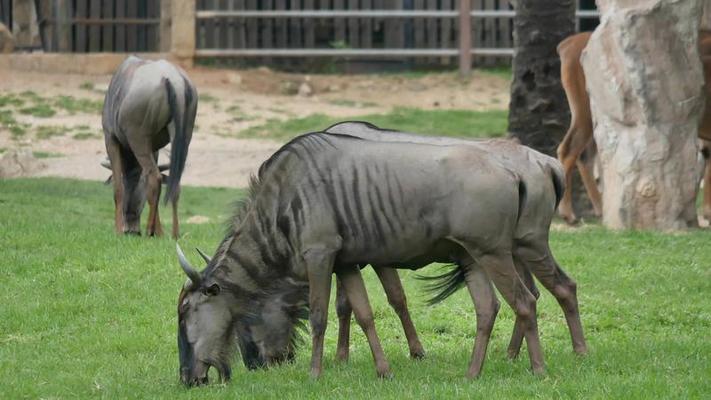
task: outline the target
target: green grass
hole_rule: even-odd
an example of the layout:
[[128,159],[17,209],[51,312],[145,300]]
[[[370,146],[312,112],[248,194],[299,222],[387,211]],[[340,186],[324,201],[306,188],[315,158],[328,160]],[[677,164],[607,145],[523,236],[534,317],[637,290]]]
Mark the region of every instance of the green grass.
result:
[[[346,119],[367,121],[384,128],[388,128],[425,134],[439,134],[458,137],[475,138],[504,136],[507,128],[507,111],[503,110],[480,111],[454,110],[423,110],[411,108],[397,108],[388,114],[374,114],[358,116]],[[241,136],[252,137],[266,137],[281,140],[285,140],[303,133],[322,130],[333,124],[344,120],[344,118],[331,117],[323,114],[314,114],[307,117],[281,121],[276,119],[267,120],[264,124],[249,128],[241,133]]]
[[31,106],[26,107],[19,109],[20,114],[31,115],[40,118],[49,118],[55,116],[56,112],[49,104],[41,102],[42,103],[37,103]]
[[79,87],[81,89],[91,91],[94,89],[94,85],[93,82],[88,81],[84,81],[86,82],[81,83]]
[[504,67],[489,67],[477,69],[473,72],[475,73],[480,72],[485,75],[496,76],[510,81],[512,78],[512,73],[513,75],[512,69],[509,65]]
[[63,157],[63,154],[59,153],[49,152],[37,151],[33,151],[33,156],[40,159],[45,158],[52,158]]
[[56,136],[62,136],[71,130],[64,126],[51,126],[43,125],[36,127],[36,137],[39,139],[47,139]]
[[[437,307],[425,307],[420,285],[409,272],[402,273],[414,322],[428,355],[421,363],[409,360],[399,321],[391,310],[372,271],[364,271],[380,337],[394,373],[393,380],[377,380],[366,340],[353,322],[350,363],[335,364],[336,323],[332,305],[326,342],[324,377],[315,381],[308,377],[310,344],[300,348],[295,363],[266,371],[248,372],[236,361],[232,383],[188,390],[178,384],[175,301],[185,277],[177,265],[173,240],[115,236],[111,188],[96,182],[53,179],[0,180],[0,237],[2,289],[0,297],[0,399],[29,398],[256,398],[263,399],[332,398],[391,399],[414,398],[614,398],[637,399],[660,398],[704,398],[711,392],[711,295],[711,249],[708,231],[694,231],[684,234],[613,232],[594,226],[570,232],[552,232],[551,245],[558,260],[578,282],[581,311],[591,354],[584,358],[573,356],[562,313],[551,295],[544,291],[538,306],[540,331],[547,364],[547,375],[540,379],[529,374],[527,355],[515,362],[506,361],[505,352],[513,322],[511,311],[503,305],[492,337],[483,376],[474,382],[464,379],[473,342],[475,319],[468,293],[461,291]],[[182,192],[180,208],[183,237],[180,242],[194,264],[200,259],[192,250],[196,245],[211,253],[223,237],[223,221],[230,212],[230,203],[245,192],[238,190],[185,187]],[[191,215],[206,215],[212,222],[195,226],[184,222]],[[165,227],[169,230],[169,208],[161,208]]]
[[82,113],[91,114],[101,113],[103,105],[103,101],[99,101],[82,98],[76,98],[72,96],[58,96],[53,98],[55,107],[65,110],[70,114]]

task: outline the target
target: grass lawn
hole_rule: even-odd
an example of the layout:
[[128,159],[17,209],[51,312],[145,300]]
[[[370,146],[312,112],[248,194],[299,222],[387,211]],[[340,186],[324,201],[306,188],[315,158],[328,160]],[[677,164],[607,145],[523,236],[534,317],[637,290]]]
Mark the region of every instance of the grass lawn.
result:
[[[266,371],[248,372],[237,360],[232,383],[188,390],[179,384],[176,336],[176,300],[185,278],[177,263],[173,240],[117,236],[113,233],[111,189],[99,183],[56,179],[0,180],[0,274],[4,280],[0,296],[0,399],[31,398],[242,398],[438,398],[707,398],[711,392],[711,257],[710,234],[704,230],[681,234],[611,232],[596,226],[552,233],[552,248],[559,261],[579,283],[580,304],[590,352],[584,359],[573,355],[563,316],[552,296],[545,291],[538,307],[541,336],[547,364],[547,375],[542,378],[531,376],[525,351],[517,362],[506,361],[505,352],[513,322],[511,310],[503,306],[496,325],[482,378],[471,382],[464,378],[473,343],[475,318],[468,294],[462,290],[439,306],[427,307],[412,273],[402,272],[415,324],[428,355],[424,361],[411,362],[398,320],[390,309],[372,271],[364,270],[379,332],[395,378],[391,380],[377,380],[369,349],[357,325],[353,323],[350,363],[342,365],[335,362],[336,320],[331,306],[323,379],[315,381],[308,377],[310,345],[301,347],[295,363]],[[186,188],[181,198],[182,245],[195,265],[200,258],[192,250],[196,245],[212,253],[223,235],[223,222],[231,212],[230,203],[245,193],[241,190]],[[209,216],[211,222],[195,226],[184,222],[191,215]]]
[[284,141],[304,132],[320,131],[334,124],[345,120],[366,121],[381,127],[423,134],[435,134],[466,138],[500,137],[506,135],[508,110],[477,111],[463,110],[426,110],[411,108],[397,108],[391,112],[384,114],[373,114],[347,118],[341,118],[333,117],[322,114],[316,114],[305,117],[282,121],[274,119],[268,121],[264,124],[250,128],[240,133],[240,137],[248,137],[271,138]]

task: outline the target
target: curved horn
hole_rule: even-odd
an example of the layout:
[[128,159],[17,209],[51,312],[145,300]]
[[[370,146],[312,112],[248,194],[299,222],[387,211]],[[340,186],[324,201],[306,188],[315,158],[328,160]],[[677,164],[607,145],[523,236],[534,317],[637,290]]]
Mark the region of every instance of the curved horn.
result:
[[190,265],[179,245],[176,242],[176,248],[179,262],[183,270],[193,283],[195,286],[199,286],[201,282],[201,278],[199,273]]
[[99,164],[105,168],[110,170],[112,169],[110,160],[106,159],[105,159]]
[[196,248],[196,250],[199,254],[204,260],[208,265],[211,261],[211,258],[200,249],[198,248]]
[[170,165],[168,164],[159,164],[158,167],[159,171],[162,172],[170,169]]

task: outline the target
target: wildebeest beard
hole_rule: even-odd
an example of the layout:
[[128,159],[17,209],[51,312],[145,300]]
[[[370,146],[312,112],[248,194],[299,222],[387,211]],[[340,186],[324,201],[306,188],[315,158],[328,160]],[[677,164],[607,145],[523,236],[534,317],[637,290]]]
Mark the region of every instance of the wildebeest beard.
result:
[[307,300],[308,296],[308,287],[289,279],[278,284],[266,291],[252,298],[247,307],[249,311],[239,319],[235,326],[235,336],[241,356],[246,367],[251,370],[292,361],[297,348],[303,341],[301,333],[306,330],[305,320],[308,316]]

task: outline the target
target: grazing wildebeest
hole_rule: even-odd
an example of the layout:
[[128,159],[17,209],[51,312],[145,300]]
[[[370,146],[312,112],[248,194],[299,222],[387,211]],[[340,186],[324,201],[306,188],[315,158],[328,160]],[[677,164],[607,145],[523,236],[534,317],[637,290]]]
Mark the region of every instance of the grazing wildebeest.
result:
[[[577,222],[572,203],[572,187],[573,171],[576,165],[597,217],[602,214],[602,198],[592,171],[592,166],[597,152],[593,135],[593,125],[589,99],[584,72],[580,60],[581,55],[589,40],[592,32],[582,32],[568,37],[559,44],[557,49],[561,63],[561,81],[567,97],[571,114],[571,121],[569,129],[557,150],[559,160],[563,165],[566,181],[566,188],[559,209],[561,216],[570,224]],[[709,156],[711,149],[708,141],[711,141],[711,101],[707,100],[698,131],[699,138],[703,140],[702,151],[706,164],[704,176],[704,201],[703,212],[706,219],[711,219],[711,160]],[[699,51],[704,71],[705,83],[704,87],[707,99],[711,98],[711,31],[702,30],[699,34]]]
[[196,89],[183,70],[164,60],[149,61],[131,55],[120,66],[112,78],[105,98],[102,119],[106,147],[112,172],[115,208],[115,228],[118,233],[129,233],[140,234],[140,215],[147,199],[149,206],[146,234],[150,236],[163,234],[158,212],[162,175],[157,164],[158,150],[171,142],[171,152],[165,201],[171,201],[173,214],[173,237],[177,238],[179,231],[177,209],[180,188],[179,183],[182,175],[193,130],[198,101]]
[[[375,141],[406,142],[431,144],[476,146],[494,156],[509,169],[516,172],[527,185],[527,199],[516,227],[513,251],[514,261],[519,273],[536,298],[539,294],[531,275],[532,271],[550,292],[556,297],[564,312],[569,328],[574,350],[577,354],[583,354],[587,351],[579,316],[575,282],[564,273],[553,257],[548,244],[550,225],[564,188],[562,168],[557,160],[527,147],[508,140],[499,139],[474,141],[447,137],[427,136],[382,129],[365,122],[343,122],[326,129],[328,133],[345,134]],[[480,300],[476,300],[478,329],[484,329],[491,325],[488,321],[495,317],[498,310],[498,302],[484,272],[469,258],[461,263],[469,266],[470,281],[476,279]],[[407,334],[408,328],[406,321],[410,324],[404,292],[396,270],[387,268],[375,268],[389,300],[399,315],[406,315],[407,319],[401,318]],[[346,298],[339,285],[337,289],[337,309],[339,320],[339,338],[337,355],[340,360],[348,357],[348,334],[351,312]],[[434,297],[432,303],[441,301],[465,283],[465,270],[456,267],[448,273],[436,277],[433,288],[442,290]],[[521,321],[517,321],[508,352],[511,358],[518,356],[522,339]],[[481,366],[469,373],[471,377],[479,374]]]
[[[513,238],[518,218],[525,204],[527,188],[519,176],[475,146],[443,146],[368,141],[349,136],[315,133],[300,136],[285,145],[260,167],[257,181],[251,185],[250,196],[235,218],[230,230],[205,269],[199,274],[178,251],[180,264],[190,279],[180,293],[178,304],[178,340],[182,382],[191,385],[205,383],[209,366],[215,366],[223,379],[229,377],[229,354],[235,337],[248,367],[288,359],[293,353],[293,339],[307,303],[312,337],[311,376],[320,376],[332,274],[337,273],[360,326],[367,336],[379,377],[390,374],[373,322],[373,316],[358,265],[419,269],[431,263],[457,261],[469,257],[484,269],[521,321],[533,371],[540,374],[544,369],[536,318],[536,300],[519,277],[512,256]],[[488,337],[478,330],[475,347],[485,350]],[[482,365],[484,351],[474,351],[471,365]],[[468,286],[473,297],[478,297],[473,284]]]

